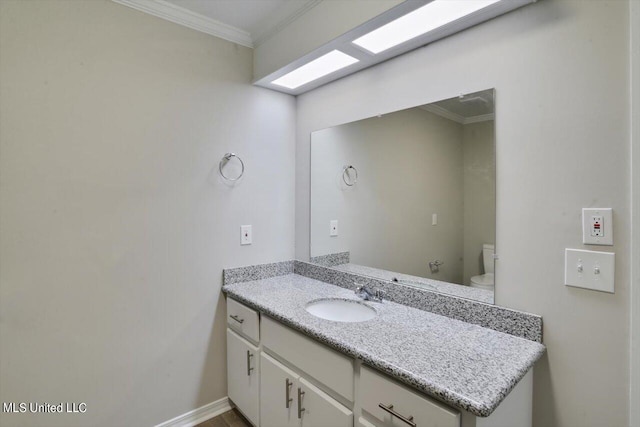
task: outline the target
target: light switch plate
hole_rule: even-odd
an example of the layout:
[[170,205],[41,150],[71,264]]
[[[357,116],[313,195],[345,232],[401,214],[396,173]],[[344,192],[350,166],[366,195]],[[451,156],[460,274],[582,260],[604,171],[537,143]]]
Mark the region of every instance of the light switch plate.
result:
[[252,226],[250,225],[241,225],[241,245],[248,245],[252,244]]
[[583,208],[582,211],[583,233],[583,243],[590,245],[613,245],[613,233],[612,212],[612,208]]
[[330,236],[333,237],[338,236],[338,220],[331,220],[330,223]]
[[615,254],[610,252],[602,252],[572,249],[565,249],[565,279],[564,284],[568,286],[577,287],[605,292],[614,293],[615,259]]

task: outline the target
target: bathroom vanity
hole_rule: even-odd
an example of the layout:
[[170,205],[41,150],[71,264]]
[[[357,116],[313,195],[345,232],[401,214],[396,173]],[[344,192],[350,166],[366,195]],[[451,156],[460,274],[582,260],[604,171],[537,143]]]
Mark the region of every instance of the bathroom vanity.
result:
[[[541,343],[507,334],[389,301],[377,302],[363,301],[351,290],[297,274],[284,274],[262,279],[225,284],[223,289],[227,296],[227,334],[228,396],[254,426],[316,426],[321,427],[374,426],[457,427],[508,426],[531,426],[532,382],[532,366],[545,350]],[[307,308],[316,302],[335,301],[366,306],[374,317],[363,321],[338,321],[322,319],[323,314]]]

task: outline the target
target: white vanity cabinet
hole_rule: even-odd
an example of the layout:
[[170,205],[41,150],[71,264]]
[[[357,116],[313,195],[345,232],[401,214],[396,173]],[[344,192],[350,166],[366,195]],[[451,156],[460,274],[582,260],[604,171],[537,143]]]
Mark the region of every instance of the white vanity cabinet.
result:
[[518,427],[531,427],[532,371],[528,373],[490,417],[481,418],[465,411],[459,411],[418,392],[403,384],[292,329],[229,298],[227,302],[228,317],[227,343],[228,397],[255,427]]

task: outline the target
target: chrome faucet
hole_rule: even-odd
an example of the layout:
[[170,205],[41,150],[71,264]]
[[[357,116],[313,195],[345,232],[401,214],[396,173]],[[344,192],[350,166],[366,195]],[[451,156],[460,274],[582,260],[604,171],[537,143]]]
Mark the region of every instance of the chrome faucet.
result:
[[383,302],[383,292],[380,290],[373,290],[373,291],[364,285],[353,282],[356,286],[355,293],[356,295],[364,300],[376,302]]

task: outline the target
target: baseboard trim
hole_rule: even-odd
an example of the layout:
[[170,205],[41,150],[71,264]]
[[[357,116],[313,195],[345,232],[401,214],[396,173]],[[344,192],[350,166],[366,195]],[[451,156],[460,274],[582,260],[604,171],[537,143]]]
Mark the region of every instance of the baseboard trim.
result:
[[192,427],[232,409],[232,405],[227,396],[223,398],[193,410],[157,425],[154,427]]

